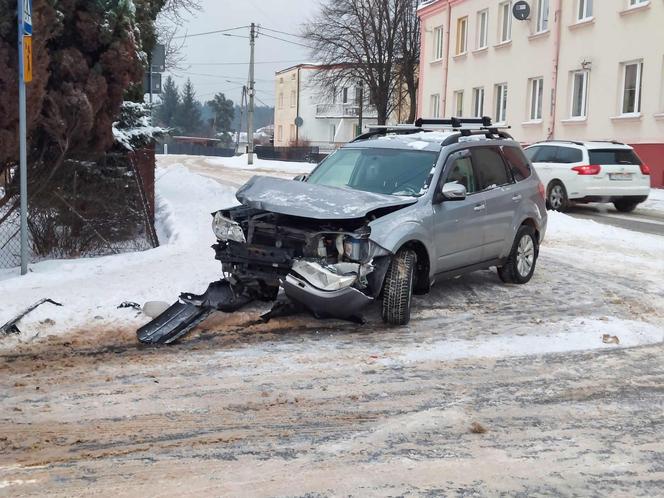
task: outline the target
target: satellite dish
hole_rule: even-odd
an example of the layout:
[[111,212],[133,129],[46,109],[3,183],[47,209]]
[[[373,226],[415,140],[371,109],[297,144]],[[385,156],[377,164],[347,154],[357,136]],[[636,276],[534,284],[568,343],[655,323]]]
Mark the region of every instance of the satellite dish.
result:
[[531,12],[531,8],[527,1],[522,0],[516,2],[513,7],[513,14],[516,19],[522,21],[528,20]]
[[299,116],[295,118],[294,123],[298,128],[303,126],[303,119]]

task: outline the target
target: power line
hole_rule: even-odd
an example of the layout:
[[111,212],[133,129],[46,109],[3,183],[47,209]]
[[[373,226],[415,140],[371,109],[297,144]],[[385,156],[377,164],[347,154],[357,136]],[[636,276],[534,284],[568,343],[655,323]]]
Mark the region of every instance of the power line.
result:
[[282,34],[284,35],[291,36],[303,39],[305,39],[306,38],[300,35],[286,32],[269,28],[266,27],[261,25],[260,28],[261,29],[276,33]]
[[[250,62],[235,62],[207,63],[189,63],[190,66],[199,65],[215,66],[238,65],[248,65]],[[297,63],[302,61],[300,60],[284,60],[280,61],[258,61],[254,64],[274,64],[293,63]]]
[[262,36],[277,40],[291,44],[303,47],[308,49],[312,48],[308,46],[300,43],[270,35],[265,33],[261,33],[261,37]]
[[[231,28],[206,32],[190,34],[174,37],[172,39],[183,39],[209,35],[216,34],[226,33],[232,31],[249,28],[249,26],[239,26],[237,27]],[[228,35],[231,36],[241,36],[239,35]]]

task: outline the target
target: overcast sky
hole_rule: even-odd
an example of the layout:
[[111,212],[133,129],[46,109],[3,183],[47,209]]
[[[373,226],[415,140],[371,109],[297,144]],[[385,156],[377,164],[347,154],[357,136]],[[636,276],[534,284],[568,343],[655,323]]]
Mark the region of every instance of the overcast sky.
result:
[[[227,33],[247,38],[232,37],[219,34],[186,38],[182,52],[186,59],[183,70],[172,73],[180,87],[189,76],[194,84],[199,100],[207,101],[218,91],[239,104],[242,85],[247,81],[249,53],[248,28]],[[298,34],[302,23],[315,14],[318,7],[318,0],[200,0],[203,10],[179,28],[182,36],[249,25],[252,21],[272,30]],[[259,35],[256,45],[256,79],[257,97],[267,105],[274,106],[274,72],[311,59],[309,53],[304,47]],[[264,34],[303,43],[300,39],[266,30]]]

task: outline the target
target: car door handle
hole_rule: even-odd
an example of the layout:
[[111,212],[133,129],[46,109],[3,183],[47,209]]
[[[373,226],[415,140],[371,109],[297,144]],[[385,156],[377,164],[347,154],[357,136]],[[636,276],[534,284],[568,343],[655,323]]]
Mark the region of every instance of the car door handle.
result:
[[516,202],[522,200],[522,195],[520,194],[518,194],[514,196],[513,195],[512,200]]
[[482,204],[477,205],[474,207],[474,211],[478,212],[483,211],[486,209],[486,204],[484,203]]

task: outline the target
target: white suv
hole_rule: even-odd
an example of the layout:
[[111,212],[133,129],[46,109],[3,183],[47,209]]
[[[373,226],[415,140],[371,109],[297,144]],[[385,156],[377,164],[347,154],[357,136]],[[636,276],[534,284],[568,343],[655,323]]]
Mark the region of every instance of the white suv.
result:
[[644,164],[630,146],[616,142],[593,142],[548,141],[536,143],[525,149],[526,156],[533,162],[536,171],[546,189],[548,209],[563,211],[567,209],[571,202],[611,202],[620,212],[630,212],[647,199],[650,191],[650,168]]

